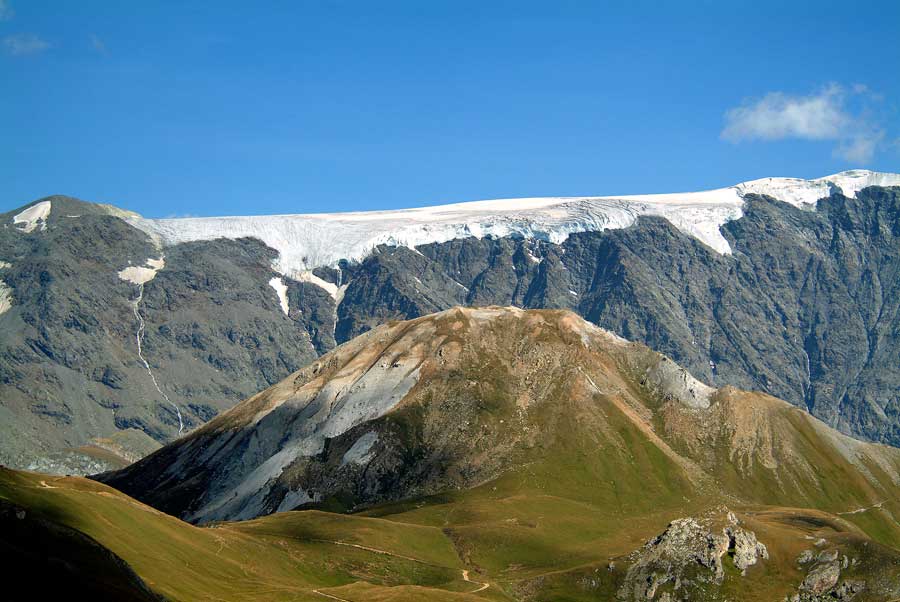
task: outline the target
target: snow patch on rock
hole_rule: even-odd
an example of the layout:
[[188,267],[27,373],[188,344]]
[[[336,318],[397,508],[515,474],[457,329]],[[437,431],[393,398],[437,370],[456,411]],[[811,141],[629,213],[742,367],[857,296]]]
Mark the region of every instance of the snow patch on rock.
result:
[[3,314],[11,308],[13,303],[12,288],[7,285],[3,280],[0,280],[0,314]]
[[305,282],[313,284],[326,291],[337,302],[339,293],[342,293],[339,286],[333,283],[327,281],[317,276],[310,270],[306,270],[296,274],[296,279],[302,282]]
[[273,277],[269,282],[269,284],[275,291],[278,297],[281,308],[285,315],[289,315],[289,304],[287,296],[287,287],[281,277]]
[[41,231],[46,230],[46,222],[49,216],[51,209],[51,201],[42,201],[31,206],[14,216],[13,221],[14,225],[23,232],[30,233],[40,226]]
[[130,266],[123,269],[118,272],[118,277],[123,280],[139,285],[145,284],[154,279],[157,272],[165,266],[164,256],[157,259],[153,258],[147,258],[144,266]]

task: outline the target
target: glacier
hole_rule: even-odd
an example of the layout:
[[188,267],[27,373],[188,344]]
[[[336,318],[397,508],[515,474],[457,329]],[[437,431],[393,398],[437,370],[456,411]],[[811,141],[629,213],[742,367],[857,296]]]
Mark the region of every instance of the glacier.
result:
[[220,238],[254,237],[280,253],[274,267],[279,273],[298,279],[311,281],[311,270],[320,267],[335,267],[342,260],[358,263],[380,245],[415,247],[430,243],[440,243],[459,238],[516,236],[561,243],[572,233],[622,228],[632,225],[639,216],[660,216],[720,254],[730,254],[732,250],[720,230],[722,225],[743,215],[744,196],[751,194],[767,195],[801,208],[814,208],[817,201],[839,190],[849,197],[868,186],[900,186],[900,175],[863,170],[852,170],[812,180],[777,177],[758,179],[715,190],[666,194],[585,197],[554,197],[487,200],[399,210],[313,214],[151,219],[129,213],[121,217],[150,235],[153,240],[167,245]]

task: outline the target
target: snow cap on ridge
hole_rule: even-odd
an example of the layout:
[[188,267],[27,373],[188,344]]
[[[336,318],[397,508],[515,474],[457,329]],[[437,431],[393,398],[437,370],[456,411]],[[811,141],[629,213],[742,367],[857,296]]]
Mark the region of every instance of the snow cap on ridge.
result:
[[221,238],[255,237],[278,251],[277,270],[297,279],[317,267],[336,266],[340,260],[361,261],[379,245],[415,247],[430,243],[440,243],[460,238],[517,236],[561,243],[572,233],[622,228],[632,225],[639,216],[661,216],[681,231],[696,238],[720,254],[731,254],[731,247],[719,229],[724,223],[741,217],[745,194],[767,195],[798,207],[809,207],[838,189],[850,197],[866,186],[900,186],[900,174],[853,170],[813,180],[790,178],[765,178],[710,191],[609,197],[555,197],[488,200],[400,210],[319,214],[198,218],[148,219],[135,215],[122,218],[166,244]]

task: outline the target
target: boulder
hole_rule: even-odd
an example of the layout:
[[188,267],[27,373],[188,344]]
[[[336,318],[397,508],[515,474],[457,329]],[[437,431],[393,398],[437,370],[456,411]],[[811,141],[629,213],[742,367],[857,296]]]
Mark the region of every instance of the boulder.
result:
[[836,561],[823,562],[817,563],[809,572],[801,584],[800,589],[814,595],[820,595],[833,589],[837,584],[840,577],[840,564]]

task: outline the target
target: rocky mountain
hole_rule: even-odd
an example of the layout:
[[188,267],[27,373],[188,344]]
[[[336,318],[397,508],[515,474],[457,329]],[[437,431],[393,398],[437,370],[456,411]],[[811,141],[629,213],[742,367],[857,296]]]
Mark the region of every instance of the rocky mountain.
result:
[[0,463],[79,474],[120,466],[195,427],[344,342],[388,320],[413,318],[458,305],[570,309],[598,325],[666,353],[706,383],[765,391],[798,405],[842,432],[877,441],[900,443],[900,378],[897,274],[900,269],[900,175],[855,171],[816,180],[769,178],[709,192],[635,197],[550,198],[476,202],[414,210],[348,214],[152,220],[111,207],[52,196],[0,217],[0,447]]
[[[626,486],[622,475],[634,474],[637,486],[664,496],[719,496],[726,500],[838,510],[871,506],[887,499],[900,501],[900,449],[852,440],[791,405],[763,394],[743,392],[732,387],[710,388],[665,356],[592,325],[570,311],[507,308],[453,309],[410,321],[382,325],[350,341],[166,447],[120,471],[99,476],[102,481],[164,511],[193,522],[248,519],[313,503],[336,504],[349,509],[476,486],[523,467],[547,462],[550,454],[584,453],[585,471],[597,470],[592,480]],[[884,517],[887,526],[900,532],[888,509]]]
[[[68,472],[88,472],[125,463],[147,453],[175,435],[201,424],[242,397],[275,382],[317,356],[309,335],[282,312],[271,286],[274,252],[255,240],[223,240],[185,244],[160,251],[146,234],[130,226],[116,209],[54,196],[21,213],[3,216],[0,243],[2,288],[8,300],[0,317],[0,442],[0,463]],[[45,209],[41,219],[21,224],[23,213],[36,213],[36,207]]]
[[[502,599],[740,600],[889,600],[900,594],[900,522],[900,449],[853,440],[792,405],[764,394],[704,385],[666,356],[597,327],[569,311],[495,308],[456,308],[417,319],[377,326],[132,466],[97,478],[134,498],[192,523],[211,524],[215,533],[222,521],[249,519],[249,529],[278,541],[321,539],[319,522],[341,522],[318,513],[284,512],[296,508],[315,508],[441,529],[461,559],[472,594],[496,588]],[[328,593],[347,600],[367,599],[358,589]],[[285,534],[293,514],[305,517],[305,526]],[[385,549],[368,543],[353,543],[375,552]]]

